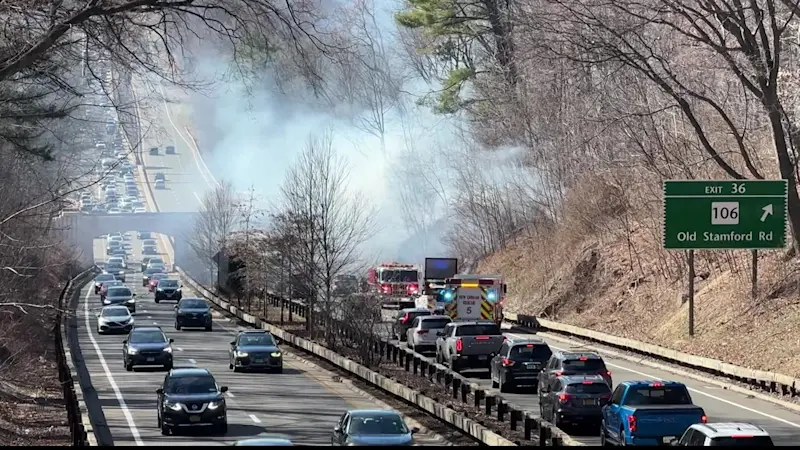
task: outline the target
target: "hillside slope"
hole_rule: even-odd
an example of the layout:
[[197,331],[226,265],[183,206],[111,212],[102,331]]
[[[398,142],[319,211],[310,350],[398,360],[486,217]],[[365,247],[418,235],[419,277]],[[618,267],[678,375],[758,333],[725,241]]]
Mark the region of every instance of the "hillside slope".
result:
[[[800,265],[797,260],[787,260],[785,252],[758,252],[758,296],[752,298],[750,278],[752,253],[748,251],[696,251],[695,337],[688,336],[687,269],[684,252],[668,252],[661,249],[659,204],[649,209],[634,209],[628,205],[608,215],[608,206],[625,197],[625,191],[595,184],[586,187],[587,191],[573,192],[563,210],[571,212],[553,229],[535,230],[517,238],[512,245],[483,262],[481,272],[504,274],[509,286],[509,309],[515,312],[533,314],[570,324],[668,347],[744,366],[800,376],[800,358],[794,357],[800,350]],[[594,198],[593,205],[585,206],[586,198]]]

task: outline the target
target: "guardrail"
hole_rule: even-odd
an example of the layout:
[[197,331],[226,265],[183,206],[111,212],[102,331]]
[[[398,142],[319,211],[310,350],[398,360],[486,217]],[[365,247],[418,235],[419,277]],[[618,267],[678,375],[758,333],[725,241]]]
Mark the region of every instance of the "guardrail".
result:
[[55,336],[56,354],[59,378],[63,391],[72,441],[72,446],[91,446],[94,436],[89,433],[90,427],[85,405],[82,401],[82,395],[78,395],[81,389],[73,376],[74,367],[70,350],[63,344],[67,341],[66,332],[66,317],[65,312],[69,313],[71,298],[80,292],[80,288],[96,270],[95,266],[82,272],[67,282],[58,299],[58,308],[54,332]]
[[[533,413],[513,404],[494,391],[490,391],[442,365],[431,361],[424,356],[409,349],[381,339],[374,339],[373,352],[384,360],[402,368],[406,371],[428,379],[446,389],[452,399],[484,410],[485,414],[509,425],[511,431],[520,431],[526,440],[538,440],[540,446],[584,446],[561,430]],[[372,371],[368,377],[363,373],[369,369],[349,370],[353,365],[364,367],[319,345],[292,335],[275,326],[270,324],[219,299],[216,295],[200,285],[180,268],[175,268],[187,283],[212,302],[235,315],[246,322],[269,330],[279,337],[307,351],[316,354],[374,384],[419,406],[437,417],[457,426],[463,431],[489,445],[497,445],[484,440],[489,429],[476,434],[472,427],[461,427],[449,419],[456,413],[440,414],[439,410],[444,406],[429,407],[433,401],[428,399],[424,402],[414,401],[423,396],[408,388],[403,387],[412,393],[398,394],[373,380],[386,378]],[[283,306],[298,316],[306,318],[306,306],[297,300],[286,300],[271,294],[266,299],[271,306]],[[346,335],[351,331],[349,326],[335,326],[337,332]],[[326,325],[326,321],[318,315],[312,315],[315,325]],[[471,420],[463,417],[459,422],[464,423]],[[517,445],[508,441],[508,445]],[[348,361],[347,365],[341,362]]]
[[532,330],[546,331],[582,339],[661,360],[676,365],[731,379],[759,387],[763,390],[768,392],[791,396],[797,396],[800,389],[800,379],[788,375],[746,368],[710,358],[697,356],[671,349],[630,339],[552,321],[528,315],[506,313],[504,319],[510,322]]

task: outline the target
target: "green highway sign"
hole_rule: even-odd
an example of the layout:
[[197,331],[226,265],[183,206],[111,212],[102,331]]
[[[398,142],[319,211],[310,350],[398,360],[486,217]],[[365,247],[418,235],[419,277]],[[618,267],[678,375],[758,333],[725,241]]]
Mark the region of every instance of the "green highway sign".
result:
[[665,249],[685,250],[700,249],[775,249],[785,247],[787,240],[787,202],[788,184],[786,180],[696,180],[682,181],[673,180],[664,182],[664,226],[663,245]]

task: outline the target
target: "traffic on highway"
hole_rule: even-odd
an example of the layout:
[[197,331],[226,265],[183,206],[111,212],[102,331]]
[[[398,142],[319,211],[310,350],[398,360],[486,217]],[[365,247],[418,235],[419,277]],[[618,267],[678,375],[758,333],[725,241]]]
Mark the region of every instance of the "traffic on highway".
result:
[[[448,445],[442,437],[417,426],[416,422],[369,395],[349,388],[329,372],[286,351],[269,332],[240,327],[209,307],[208,302],[189,291],[175,271],[169,237],[143,230],[118,230],[94,239],[94,258],[100,272],[82,291],[78,307],[77,352],[85,370],[88,386],[86,402],[99,444],[108,445]],[[96,132],[98,157],[110,151],[122,163],[109,165],[96,193],[82,196],[84,213],[96,215],[134,213],[140,208],[167,210],[197,210],[197,195],[190,183],[180,184],[180,180],[193,178],[185,169],[193,155],[178,139],[163,152],[164,144],[152,136],[145,136],[144,167],[137,167],[129,145],[115,117],[107,116],[98,123],[107,124]],[[162,123],[172,129],[166,114]]]

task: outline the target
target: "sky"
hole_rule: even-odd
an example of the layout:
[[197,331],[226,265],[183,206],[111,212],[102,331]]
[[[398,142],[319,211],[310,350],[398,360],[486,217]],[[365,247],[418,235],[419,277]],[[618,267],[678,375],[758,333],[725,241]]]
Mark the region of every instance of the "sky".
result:
[[[418,95],[431,88],[420,80],[410,80],[402,88],[410,94],[405,96],[407,111],[401,117],[399,113],[390,113],[383,148],[379,138],[356,127],[343,107],[323,107],[307,100],[307,93],[282,93],[267,79],[254,90],[251,83],[248,90],[240,81],[226,75],[230,68],[229,61],[209,54],[195,55],[194,66],[198,76],[206,80],[218,80],[209,92],[191,94],[192,121],[207,164],[217,178],[228,179],[242,192],[252,185],[260,198],[266,202],[279,197],[279,188],[287,169],[302,151],[309,136],[329,130],[336,150],[347,159],[350,172],[350,190],[365,194],[376,211],[376,234],[364,246],[364,252],[378,258],[396,258],[398,246],[411,236],[403,222],[399,205],[400,191],[399,183],[415,181],[401,174],[412,173],[419,162],[409,151],[426,160],[444,147],[453,146],[458,140],[456,119],[435,115],[427,106],[418,106],[414,103]],[[395,4],[394,0],[375,0],[379,24],[385,29],[395,29],[391,11]],[[388,46],[393,46],[391,33],[383,33]],[[429,245],[427,250],[442,252],[443,248]],[[420,212],[426,205],[419,204]]]

